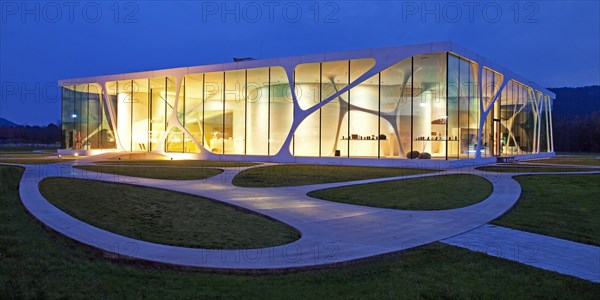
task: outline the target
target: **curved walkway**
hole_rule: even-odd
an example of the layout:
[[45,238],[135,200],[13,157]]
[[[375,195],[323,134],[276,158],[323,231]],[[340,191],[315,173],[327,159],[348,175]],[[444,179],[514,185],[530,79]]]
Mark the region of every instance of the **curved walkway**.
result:
[[[513,206],[520,196],[521,187],[512,177],[515,173],[491,173],[467,168],[427,174],[305,186],[272,188],[242,188],[231,184],[232,177],[244,168],[221,168],[226,171],[210,179],[177,181],[140,178],[90,172],[72,168],[73,162],[50,165],[25,165],[26,169],[19,188],[21,199],[26,209],[48,227],[79,242],[119,255],[149,261],[189,267],[254,270],[303,268],[345,262],[399,251],[451,237],[474,229],[498,217]],[[207,197],[258,212],[293,226],[302,233],[302,238],[292,243],[276,247],[246,250],[219,250],[186,248],[156,244],[124,237],[95,227],[74,218],[51,205],[39,192],[38,185],[43,178],[58,176],[116,182],[160,188]],[[357,184],[378,182],[402,179],[465,173],[479,175],[489,180],[494,186],[492,194],[484,201],[467,207],[440,211],[408,211],[366,207],[326,201],[307,197],[306,193],[313,190]],[[81,196],[85,198],[85,190]]]

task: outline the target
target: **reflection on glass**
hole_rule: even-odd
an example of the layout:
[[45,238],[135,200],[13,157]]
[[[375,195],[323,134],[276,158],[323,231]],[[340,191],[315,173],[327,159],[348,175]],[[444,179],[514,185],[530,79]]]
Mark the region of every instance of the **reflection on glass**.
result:
[[250,155],[267,155],[268,151],[269,119],[269,68],[260,68],[256,69],[247,69],[248,82],[247,87],[247,117],[246,140],[246,153]]
[[224,72],[205,73],[205,83],[204,96],[205,100],[204,111],[205,147],[211,152],[219,154],[223,154],[225,132],[224,131],[225,115],[223,111],[224,107],[223,98],[223,82]]
[[[204,141],[203,136],[203,98],[204,78],[203,74],[193,74],[185,76],[183,83],[184,99],[184,114],[182,122],[183,122],[185,128],[191,136],[194,139],[202,145]],[[200,153],[200,148],[194,143],[190,137],[184,135],[185,147],[185,152]]]
[[269,118],[269,139],[268,143],[269,147],[269,154],[272,155],[276,154],[282,146],[291,128],[293,115],[293,104],[290,91],[290,87],[286,72],[282,67],[270,67],[270,81],[269,101],[270,105],[269,109],[270,113]]

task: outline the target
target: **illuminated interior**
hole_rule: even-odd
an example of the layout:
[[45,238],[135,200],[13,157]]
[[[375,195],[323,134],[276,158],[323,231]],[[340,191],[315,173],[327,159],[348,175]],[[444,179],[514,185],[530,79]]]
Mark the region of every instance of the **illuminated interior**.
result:
[[[110,149],[126,151],[181,153],[209,153],[223,155],[275,156],[284,152],[292,157],[334,157],[455,160],[475,158],[478,150],[481,157],[552,152],[551,112],[552,96],[505,75],[489,67],[480,67],[477,62],[449,51],[415,55],[394,62],[375,72],[377,59],[371,57],[317,62],[299,63],[289,70],[279,65],[184,74],[178,79],[177,75],[170,76],[108,81],[101,83],[62,84],[62,149],[77,150]],[[305,117],[302,111],[311,111]],[[295,90],[291,90],[290,77]]]

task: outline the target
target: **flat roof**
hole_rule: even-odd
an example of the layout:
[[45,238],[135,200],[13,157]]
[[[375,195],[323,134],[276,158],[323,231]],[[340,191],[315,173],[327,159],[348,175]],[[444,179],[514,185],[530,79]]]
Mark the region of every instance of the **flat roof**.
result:
[[59,86],[88,83],[103,83],[108,81],[129,80],[144,78],[164,77],[176,74],[188,74],[214,72],[275,66],[356,59],[365,58],[375,58],[384,55],[402,55],[409,54],[414,55],[444,52],[450,52],[477,63],[500,73],[507,77],[540,91],[554,99],[556,95],[552,92],[532,81],[511,71],[491,60],[453,42],[452,41],[380,48],[313,54],[274,58],[258,59],[216,64],[165,69],[137,72],[68,79],[59,81]]

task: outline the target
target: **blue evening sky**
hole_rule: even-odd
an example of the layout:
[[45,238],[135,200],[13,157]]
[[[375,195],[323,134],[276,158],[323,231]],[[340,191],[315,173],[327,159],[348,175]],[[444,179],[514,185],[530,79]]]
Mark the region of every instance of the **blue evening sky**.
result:
[[224,3],[216,1],[51,1],[1,1],[0,9],[0,80],[2,85],[0,116],[20,124],[43,125],[60,119],[60,98],[56,85],[57,80],[71,78],[226,62],[235,57],[265,58],[444,41],[453,41],[506,67],[546,87],[581,86],[600,84],[600,6],[598,1],[458,1],[446,2],[394,1],[350,1],[346,2],[316,1],[231,1]]

